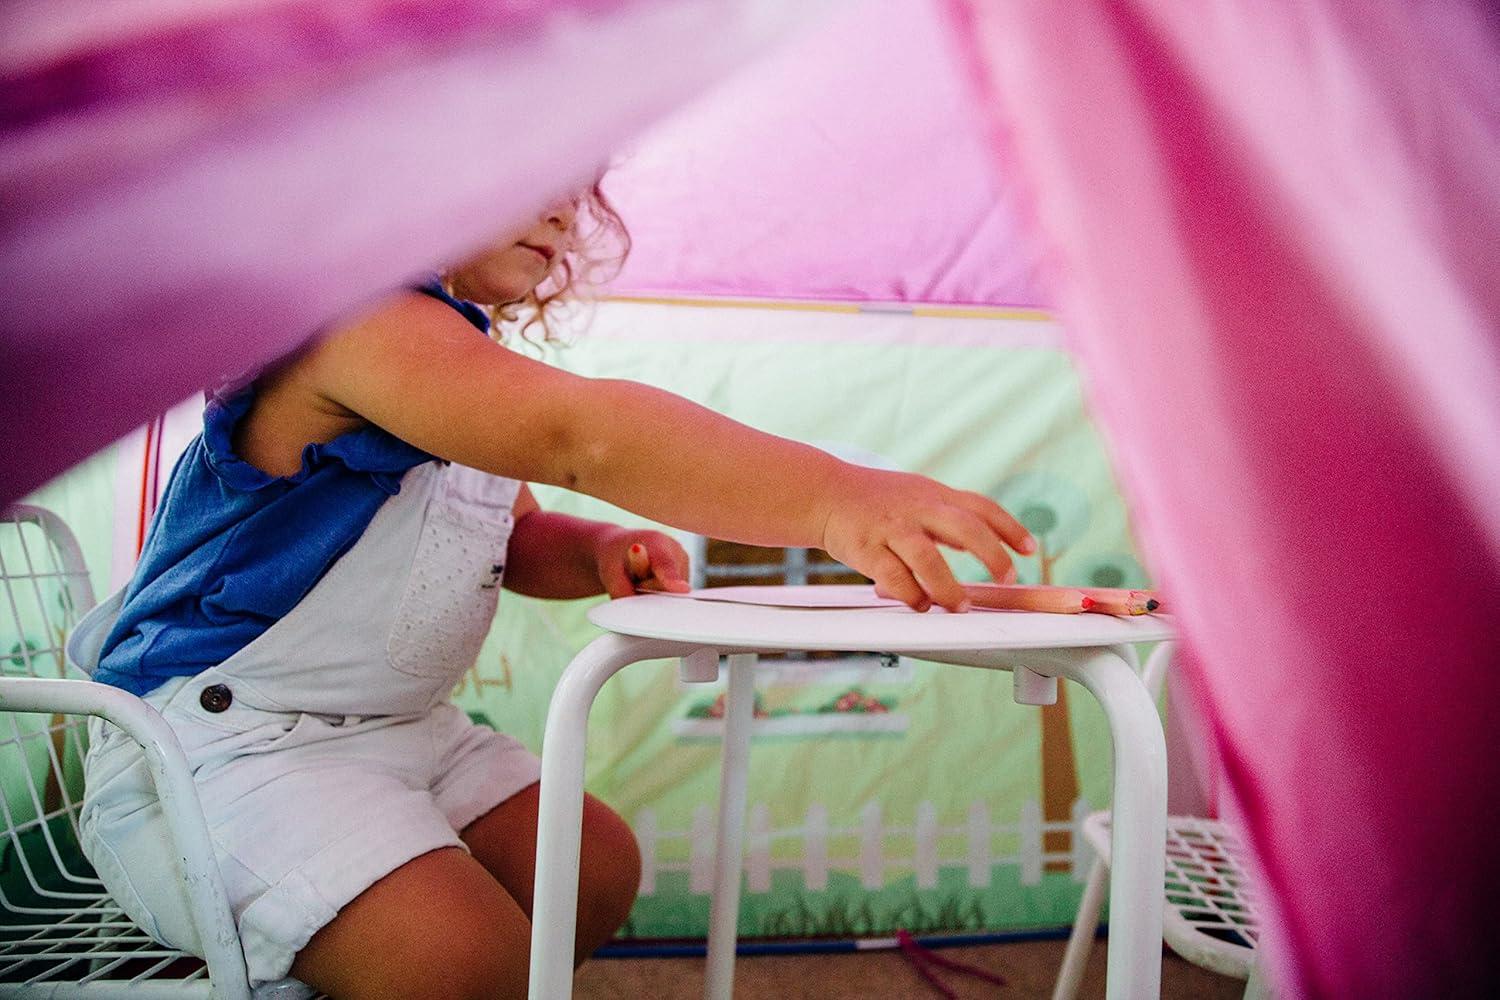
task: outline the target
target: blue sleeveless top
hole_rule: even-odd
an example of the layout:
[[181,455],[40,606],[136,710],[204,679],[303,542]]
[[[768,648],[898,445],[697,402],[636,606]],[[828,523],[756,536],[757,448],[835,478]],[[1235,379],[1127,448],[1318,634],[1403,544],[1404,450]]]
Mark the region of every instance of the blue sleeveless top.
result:
[[[153,520],[141,558],[126,592],[120,617],[106,638],[94,679],[143,696],[171,677],[192,675],[223,661],[263,633],[307,594],[332,564],[356,543],[384,501],[398,492],[404,472],[435,457],[370,424],[302,449],[302,467],[290,477],[272,477],[234,454],[232,433],[254,402],[254,383],[227,395],[209,399],[204,412],[204,428],[178,460]],[[474,304],[453,299],[434,281],[417,289],[449,304],[481,331],[489,329],[486,314]]]

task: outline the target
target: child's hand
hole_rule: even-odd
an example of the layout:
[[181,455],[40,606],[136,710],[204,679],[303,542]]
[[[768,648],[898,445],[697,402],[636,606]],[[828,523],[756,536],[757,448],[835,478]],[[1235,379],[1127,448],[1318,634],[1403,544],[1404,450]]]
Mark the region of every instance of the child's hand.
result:
[[854,466],[840,484],[823,527],[823,548],[841,562],[874,580],[878,592],[899,600],[918,611],[926,611],[935,603],[953,612],[968,609],[965,593],[937,548],[937,542],[969,552],[981,560],[997,582],[1011,579],[1014,571],[1004,544],[1026,555],[1036,551],[1036,542],[1018,521],[997,504],[980,494],[952,489],[925,477]]
[[681,545],[670,536],[656,531],[620,529],[603,534],[596,549],[596,559],[600,580],[611,598],[630,596],[645,588],[684,593],[692,588],[686,581],[689,565],[689,557]]

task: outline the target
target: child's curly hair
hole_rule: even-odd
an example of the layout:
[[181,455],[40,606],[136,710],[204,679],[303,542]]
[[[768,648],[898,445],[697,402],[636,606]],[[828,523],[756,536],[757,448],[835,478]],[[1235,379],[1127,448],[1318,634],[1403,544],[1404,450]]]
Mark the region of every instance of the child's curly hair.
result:
[[[631,239],[623,220],[602,190],[601,182],[596,180],[587,191],[573,199],[575,214],[573,238],[545,279],[522,300],[497,306],[482,306],[490,316],[492,336],[504,343],[514,334],[534,347],[562,339],[563,322],[577,305],[591,301],[592,292],[617,276],[631,250]],[[450,294],[454,292],[445,273],[442,284]],[[534,327],[540,332],[536,335],[528,334]]]

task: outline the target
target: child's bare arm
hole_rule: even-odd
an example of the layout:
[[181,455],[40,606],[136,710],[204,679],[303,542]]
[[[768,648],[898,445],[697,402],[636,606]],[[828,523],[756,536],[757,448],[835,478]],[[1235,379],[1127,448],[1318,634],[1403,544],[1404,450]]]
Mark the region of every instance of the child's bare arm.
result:
[[[533,597],[568,599],[591,596],[606,592],[612,597],[624,597],[636,592],[637,584],[648,582],[666,589],[687,590],[688,555],[674,539],[660,532],[625,528],[615,524],[585,519],[542,509],[528,488],[524,486],[514,510],[514,525],[508,547],[504,584],[507,589]],[[649,567],[652,580],[634,580],[630,571],[630,547],[641,546],[641,558]]]
[[1025,531],[1005,510],[979,494],[951,489],[924,477],[855,467],[812,447],[754,430],[674,395],[641,384],[578,377],[524,357],[479,336],[446,306],[426,296],[402,296],[324,342],[305,359],[314,382],[327,398],[431,453],[498,474],[576,489],[662,522],[713,537],[753,544],[823,548],[913,607],[924,609],[933,601],[954,610],[964,604],[964,594],[935,546],[938,542],[971,552],[999,579],[1011,567],[1005,544],[1025,553],[1033,544]]

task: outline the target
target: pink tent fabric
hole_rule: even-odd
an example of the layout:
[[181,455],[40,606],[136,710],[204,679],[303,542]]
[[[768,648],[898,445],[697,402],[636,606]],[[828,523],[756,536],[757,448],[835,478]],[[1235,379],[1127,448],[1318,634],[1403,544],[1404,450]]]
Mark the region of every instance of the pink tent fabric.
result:
[[1001,164],[1025,170],[1039,217],[1059,256],[1059,301],[1139,520],[1140,538],[1171,591],[1198,656],[1194,676],[1273,896],[1291,994],[1349,998],[1489,995],[1500,978],[1493,928],[1500,864],[1492,843],[1500,808],[1500,756],[1494,752],[1494,706],[1500,703],[1500,328],[1500,50],[1480,6],[1364,2],[1175,4],[1156,0],[1100,0],[1068,4],[1012,3],[955,8],[975,54]]
[[659,114],[743,62],[791,24],[789,5],[717,0],[135,0],[105,5],[86,0],[15,0],[0,7],[0,299],[3,310],[1,426],[30,431],[0,466],[0,497],[16,497],[180,398],[292,349],[327,322],[513,226],[551,198],[589,182],[614,149]]
[[983,116],[976,115],[955,39],[931,0],[884,0],[846,4],[625,150],[606,187],[626,213],[636,245],[612,292],[634,295],[1034,305],[1045,303],[1039,243],[1023,229],[1015,179],[994,170]]
[[[1483,3],[1083,0],[1073,3],[883,0],[836,12],[826,27],[643,143],[611,184],[631,209],[639,249],[623,287],[638,294],[707,294],[1061,306],[1156,574],[1170,586],[1197,656],[1190,674],[1274,895],[1289,993],[1316,997],[1464,996],[1500,980],[1488,910],[1500,887],[1492,836],[1500,815],[1500,766],[1489,721],[1500,679],[1500,348],[1496,242],[1500,227],[1500,44]],[[0,498],[17,495],[194,388],[269,360],[350,307],[517,221],[584,177],[648,122],[754,51],[784,22],[745,0],[193,0],[17,0],[0,10],[0,256],[4,315],[0,419],[14,441],[0,470]]]

